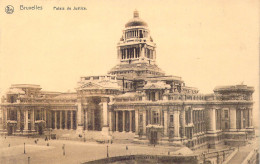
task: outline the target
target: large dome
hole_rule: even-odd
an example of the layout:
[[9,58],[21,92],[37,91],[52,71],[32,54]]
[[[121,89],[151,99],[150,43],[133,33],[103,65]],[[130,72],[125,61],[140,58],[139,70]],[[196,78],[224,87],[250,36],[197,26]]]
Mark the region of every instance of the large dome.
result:
[[133,19],[129,20],[125,25],[126,29],[127,27],[136,26],[143,26],[147,27],[148,26],[146,22],[139,18],[139,14],[138,11],[134,11],[134,15]]

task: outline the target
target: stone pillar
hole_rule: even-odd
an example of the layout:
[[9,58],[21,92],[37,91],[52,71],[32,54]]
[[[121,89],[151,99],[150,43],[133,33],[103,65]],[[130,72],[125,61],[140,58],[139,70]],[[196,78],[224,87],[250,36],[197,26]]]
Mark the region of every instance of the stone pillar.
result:
[[55,114],[54,119],[54,128],[57,129],[57,111],[54,111],[54,116]]
[[229,111],[230,121],[230,130],[234,130],[233,131],[237,129],[236,124],[236,109],[237,108],[233,107],[232,108],[231,107]]
[[133,50],[134,48],[134,58],[137,58],[136,53],[136,48],[134,46]]
[[[8,116],[7,118],[8,110],[6,107],[5,111],[5,115],[4,113],[5,117],[4,115],[5,121],[5,128],[7,131],[7,124]],[[28,121],[28,120],[27,119],[27,121]],[[28,126],[28,123],[27,124]],[[28,131],[28,128],[27,129]]]
[[143,111],[143,135],[146,135],[146,111],[147,110]]
[[252,124],[252,108],[248,108],[249,112],[248,112],[249,126],[250,127],[254,126]]
[[103,117],[103,127],[108,127],[107,112],[108,114],[108,103],[106,98],[103,98],[102,101]]
[[243,114],[244,110],[242,109],[240,110],[241,114],[240,113],[241,117],[241,121],[240,119],[241,123],[241,129],[244,129],[244,120],[243,122],[244,119]]
[[82,130],[82,124],[83,126],[82,122],[82,118],[81,120],[82,116],[81,118],[82,110],[82,106],[81,102],[78,101],[77,106],[77,110],[78,108],[77,113],[77,120],[76,125],[77,123],[77,130],[80,126],[81,128],[78,130]]
[[190,114],[191,118],[190,119],[190,123],[194,124],[193,123],[193,110],[190,110]]
[[44,117],[45,123],[47,120],[47,116],[46,109],[44,109]]
[[123,132],[125,132],[125,111],[121,111],[123,112],[123,120],[122,118],[123,124]]
[[109,111],[109,130],[112,131],[113,130],[112,126],[113,128],[112,124],[113,126],[112,119],[113,118],[112,115],[113,115],[111,111]]
[[66,109],[65,114],[65,129],[68,129],[68,111]]
[[163,113],[164,113],[164,136],[167,137],[168,135],[168,111],[165,110]]
[[181,127],[182,137],[185,137],[185,123],[186,125],[185,120],[185,111],[183,108],[180,112],[180,116],[181,122],[180,120],[181,124]]
[[139,115],[138,110],[135,110],[135,135],[138,135],[139,131],[139,127],[138,129],[139,123]]
[[174,138],[179,138],[179,126],[180,128],[179,121],[180,123],[179,118],[179,112],[180,111],[176,110],[174,112]]
[[71,109],[70,114],[71,112],[70,117],[70,122],[71,126],[70,124],[70,129],[73,130],[73,111]]
[[34,131],[35,129],[35,122],[34,113],[34,109],[31,109],[30,119],[31,125],[31,131]]
[[85,130],[88,130],[88,110],[85,110]]
[[118,119],[119,121],[118,111],[114,111],[116,112],[116,131],[118,132],[119,131],[118,126]]
[[132,132],[132,111],[129,111],[129,124],[130,124],[129,128],[129,132]]
[[17,127],[16,131],[20,131],[21,124],[20,120],[21,122],[21,113],[19,112],[21,112],[19,108],[17,111]]
[[95,130],[95,116],[94,118],[95,113],[93,109],[92,112],[93,110],[92,115],[92,122],[93,128],[92,126],[93,129],[91,130]]
[[28,111],[29,110],[25,109],[24,114],[24,131],[28,131]]
[[1,111],[2,109],[2,111],[1,115],[2,113],[1,118],[2,118],[1,122],[0,126],[1,124],[0,129],[1,132],[4,128],[4,121],[5,123],[4,118],[4,108],[0,109]]
[[210,109],[209,110],[209,131],[214,132],[216,132],[216,115],[215,117],[216,112],[214,108]]
[[60,111],[60,124],[59,122],[60,126],[60,129],[62,129],[62,119],[63,121],[62,116],[62,111]]

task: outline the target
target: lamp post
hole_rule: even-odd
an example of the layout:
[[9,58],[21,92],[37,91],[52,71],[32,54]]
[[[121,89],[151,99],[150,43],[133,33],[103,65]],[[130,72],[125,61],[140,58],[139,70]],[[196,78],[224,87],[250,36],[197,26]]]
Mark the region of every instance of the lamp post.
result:
[[108,148],[108,144],[107,147],[107,159],[109,157]]
[[26,153],[25,150],[25,142],[24,145],[24,155]]

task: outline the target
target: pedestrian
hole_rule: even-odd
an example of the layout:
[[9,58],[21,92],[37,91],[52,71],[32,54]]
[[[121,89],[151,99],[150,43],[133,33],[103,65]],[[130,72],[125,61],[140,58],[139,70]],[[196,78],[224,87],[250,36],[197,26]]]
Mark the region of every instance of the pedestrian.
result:
[[128,146],[126,146],[126,150],[128,150]]
[[65,156],[65,145],[64,143],[62,147],[63,151],[63,155]]
[[113,140],[111,140],[111,144],[113,144]]

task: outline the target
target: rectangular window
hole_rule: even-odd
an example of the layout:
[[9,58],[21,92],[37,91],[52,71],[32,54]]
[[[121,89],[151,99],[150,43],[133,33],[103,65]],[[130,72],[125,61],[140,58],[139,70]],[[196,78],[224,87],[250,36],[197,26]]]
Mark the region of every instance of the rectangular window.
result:
[[173,115],[170,115],[170,122],[173,123]]
[[140,118],[139,120],[141,124],[143,121],[143,115],[141,113]]
[[225,118],[228,118],[228,110],[225,110],[224,113]]
[[159,122],[159,113],[155,112],[153,112],[153,122],[154,124],[158,124]]

